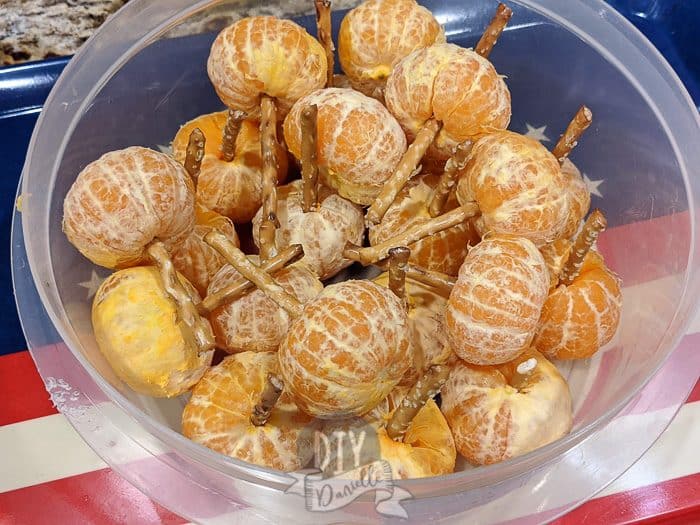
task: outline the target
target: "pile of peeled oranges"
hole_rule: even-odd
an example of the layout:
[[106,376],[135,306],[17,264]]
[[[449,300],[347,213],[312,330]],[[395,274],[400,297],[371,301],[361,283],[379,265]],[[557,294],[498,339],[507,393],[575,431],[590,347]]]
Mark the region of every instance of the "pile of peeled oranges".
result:
[[[209,77],[225,109],[196,117],[173,131],[172,155],[137,146],[107,153],[82,169],[64,199],[63,230],[72,244],[93,263],[113,270],[93,298],[92,321],[97,344],[117,376],[136,392],[157,397],[186,396],[181,432],[193,441],[239,460],[284,471],[304,469],[314,461],[315,434],[364,424],[375,433],[376,458],[387,462],[396,478],[439,476],[454,471],[458,453],[474,466],[495,463],[532,451],[565,436],[572,428],[572,399],[568,384],[555,365],[560,360],[587,359],[613,339],[620,321],[621,284],[594,246],[607,221],[600,210],[589,211],[591,198],[580,173],[568,157],[592,121],[592,111],[583,105],[551,152],[529,137],[510,131],[511,99],[506,79],[488,59],[512,12],[502,3],[474,50],[446,42],[444,30],[429,11],[412,0],[367,0],[344,16],[336,42],[344,75],[335,75],[329,2],[316,2],[318,39],[292,21],[266,16],[245,17],[222,31],[212,44],[207,65]],[[350,265],[376,266],[373,279],[341,279]]]

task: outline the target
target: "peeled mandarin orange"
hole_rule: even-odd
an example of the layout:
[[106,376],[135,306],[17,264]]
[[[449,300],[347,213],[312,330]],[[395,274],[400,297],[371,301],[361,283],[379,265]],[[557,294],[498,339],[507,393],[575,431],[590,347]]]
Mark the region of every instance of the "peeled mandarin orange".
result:
[[[413,385],[427,370],[431,365],[448,363],[453,359],[454,355],[449,345],[444,327],[444,315],[447,302],[447,298],[435,289],[407,277],[405,285],[408,302],[408,322],[411,345],[411,364],[401,380],[401,385]],[[389,281],[389,275],[385,271],[373,280],[384,287],[388,287]]]
[[197,290],[201,295],[205,295],[209,284],[212,278],[226,263],[225,259],[215,250],[204,241],[204,236],[213,229],[220,231],[235,245],[239,247],[239,240],[234,227],[230,219],[208,209],[198,202],[195,208],[195,226],[192,232],[175,250],[172,256],[172,260],[175,267]]
[[605,266],[603,259],[597,252],[592,251],[587,254],[578,276],[570,286],[561,285],[551,292],[543,307],[538,330],[533,345],[538,350],[548,357],[556,359],[580,359],[589,357],[610,341],[616,333],[620,320],[622,297],[619,278]]
[[[218,347],[229,353],[234,353],[247,351],[260,352],[277,351],[279,345],[289,328],[291,320],[287,312],[270,299],[261,290],[255,289],[239,299],[222,306],[212,312],[210,319]],[[296,264],[278,271],[274,275],[274,281],[287,292],[293,295],[302,303],[306,303],[316,297],[324,287],[315,273],[303,264]],[[214,277],[209,287],[209,293],[215,293],[242,277],[233,267],[226,265]]]
[[574,236],[577,232],[582,221],[588,213],[591,205],[591,196],[587,186],[578,168],[567,157],[562,165],[561,170],[566,182],[569,198],[570,209],[564,229],[561,235],[564,238],[568,239]]
[[[277,215],[280,225],[276,232],[276,244],[279,250],[294,244],[302,244],[304,252],[303,261],[313,269],[322,280],[330,278],[353,262],[343,257],[343,251],[347,242],[361,245],[364,235],[364,216],[360,207],[332,192],[324,186],[319,187],[317,208],[309,212],[303,212],[303,190],[301,181],[295,181],[277,189]],[[259,210],[253,220],[253,235],[255,242],[259,247],[259,233],[263,210]]]
[[555,366],[535,350],[529,349],[514,361],[498,366],[474,366],[461,361],[454,366],[447,381],[442,390],[442,410],[452,431],[458,452],[474,465],[483,465],[497,463],[526,453],[548,444],[566,435],[572,427],[572,401],[568,385]]
[[264,94],[277,99],[280,112],[284,115],[295,101],[311,92],[324,86],[326,81],[327,62],[324,50],[320,43],[294,22],[269,16],[254,16],[242,19],[227,27],[218,35],[211,48],[207,66],[209,77],[219,97],[229,107],[245,111],[254,118],[259,115],[260,96]]
[[[175,303],[165,291],[158,269],[151,266],[141,266],[118,271],[104,281],[96,293],[92,307],[92,324],[98,346],[117,376],[137,392],[157,397],[170,397],[182,394],[198,381],[211,363],[213,351],[199,355],[195,344],[182,331],[177,321],[178,315]],[[197,293],[187,280],[180,276],[180,280],[192,298],[199,300]]]
[[301,159],[301,113],[309,105],[317,105],[317,160],[320,167],[321,182],[334,189],[342,196],[358,204],[365,205],[371,204],[378,194],[383,184],[390,176],[407,148],[405,136],[398,122],[380,102],[351,89],[331,88],[313,92],[298,101],[284,121],[284,134],[289,150],[297,159]]
[[194,192],[191,180],[184,168],[169,156],[141,147],[131,147],[126,149],[110,152],[89,164],[82,170],[66,195],[63,211],[63,230],[72,244],[86,257],[94,263],[112,269],[134,266],[149,260],[144,248],[155,239],[162,241],[171,252],[190,234],[194,226]]
[[554,156],[536,140],[510,131],[500,131],[485,136],[477,141],[472,149],[466,167],[461,171],[457,187],[457,198],[461,204],[476,202],[482,214],[476,224],[482,235],[489,232],[512,234],[527,238],[539,246],[552,241],[561,236],[570,212],[566,181]]
[[338,38],[338,51],[341,65],[346,75],[352,80],[382,80],[387,78],[397,62],[415,50],[427,47],[435,43],[445,43],[444,30],[429,11],[412,0],[367,0],[347,13],[342,21]]
[[227,357],[217,366],[210,368],[193,390],[192,395],[182,414],[182,432],[188,438],[222,454],[258,465],[285,471],[293,471],[303,468],[313,456],[313,433],[319,427],[319,423],[299,410],[288,392],[284,391],[271,412],[271,416],[265,425],[256,426],[251,423],[250,417],[267,381],[267,373],[278,373],[277,354],[268,352],[245,352]]
[[385,98],[388,109],[397,119],[411,140],[429,119],[434,118],[443,124],[427,157],[447,159],[459,143],[472,140],[485,133],[506,128],[510,122],[511,110],[510,94],[504,81],[489,61],[471,50],[452,44],[438,44],[415,51],[407,56],[396,65],[387,82]]
[[[172,143],[173,154],[176,160],[183,163],[190,134],[195,128],[199,128],[205,136],[205,152],[201,165],[197,186],[197,200],[210,209],[229,218],[236,224],[249,222],[262,204],[262,164],[260,135],[258,122],[251,120],[243,120],[236,142],[234,159],[230,162],[223,160],[221,149],[223,138],[223,132],[227,119],[227,112],[223,111],[200,116],[188,122],[180,128]],[[286,178],[288,169],[286,152],[280,147],[277,154],[278,164],[278,182],[282,183]]]
[[[429,204],[432,193],[439,181],[439,177],[434,175],[425,175],[412,178],[401,191],[394,202],[388,209],[380,223],[369,227],[369,240],[371,245],[376,245],[401,233],[412,226],[430,221]],[[474,227],[473,221],[470,220],[434,234],[410,245],[411,253],[410,261],[425,269],[452,275],[456,275],[468,252],[468,248],[478,243],[480,239]],[[450,211],[459,205],[451,198],[444,211]]]
[[472,364],[485,365],[502,364],[516,358],[529,347],[536,330],[541,311],[549,290],[549,276],[542,256],[533,243],[523,238],[493,235],[486,238],[478,245],[471,249],[460,270],[457,281],[450,295],[445,316],[445,322],[450,345],[458,357]]
[[302,316],[294,320],[279,349],[280,368],[286,384],[302,410],[321,419],[349,417],[362,414],[374,408],[401,380],[410,363],[410,347],[406,314],[402,303],[391,291],[370,281],[353,280],[327,286],[318,297],[305,306]]

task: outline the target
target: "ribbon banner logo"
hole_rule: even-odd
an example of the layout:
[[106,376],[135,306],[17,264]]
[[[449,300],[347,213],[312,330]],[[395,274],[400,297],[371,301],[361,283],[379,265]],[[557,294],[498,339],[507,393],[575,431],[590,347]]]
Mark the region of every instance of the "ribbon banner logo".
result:
[[374,504],[377,512],[385,516],[408,518],[407,513],[400,502],[413,498],[410,493],[394,484],[391,465],[385,460],[381,459],[379,444],[375,430],[364,422],[346,423],[343,428],[328,433],[314,432],[314,470],[310,470],[286,474],[293,480],[284,492],[304,497],[306,509],[311,512],[331,512],[345,507],[361,496],[374,492]]

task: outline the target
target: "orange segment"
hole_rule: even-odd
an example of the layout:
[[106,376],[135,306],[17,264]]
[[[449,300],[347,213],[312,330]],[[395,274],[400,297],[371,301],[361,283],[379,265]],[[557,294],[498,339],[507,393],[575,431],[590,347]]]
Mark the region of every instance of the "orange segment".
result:
[[452,431],[458,451],[472,464],[481,465],[496,463],[524,454],[557,440],[569,432],[572,425],[572,403],[568,385],[556,368],[543,356],[533,349],[529,349],[514,361],[500,366],[476,366],[460,361],[453,368],[447,382],[442,390],[442,410]]
[[319,426],[319,422],[299,411],[291,397],[285,390],[272,411],[270,420],[264,426],[254,426],[250,421],[251,414],[262,393],[268,373],[279,373],[276,353],[243,352],[226,358],[217,366],[210,368],[194,389],[182,415],[182,432],[188,438],[220,453],[252,463],[284,471],[293,471],[303,468],[313,456],[313,433]]

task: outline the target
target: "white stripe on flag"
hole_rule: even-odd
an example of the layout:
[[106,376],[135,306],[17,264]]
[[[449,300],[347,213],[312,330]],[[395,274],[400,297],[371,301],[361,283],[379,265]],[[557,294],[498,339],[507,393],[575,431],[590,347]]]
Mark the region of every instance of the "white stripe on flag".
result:
[[0,463],[0,493],[108,467],[80,437],[62,414],[56,414],[0,427],[0,450],[4,451]]

